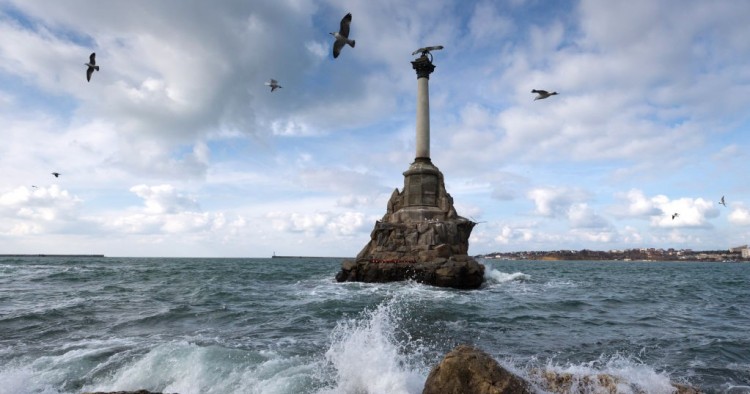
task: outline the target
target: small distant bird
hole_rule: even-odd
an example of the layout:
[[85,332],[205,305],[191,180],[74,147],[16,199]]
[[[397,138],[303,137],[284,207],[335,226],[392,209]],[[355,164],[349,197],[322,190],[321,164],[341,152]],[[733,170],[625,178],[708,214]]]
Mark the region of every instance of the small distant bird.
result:
[[91,77],[94,71],[94,70],[99,71],[99,67],[96,63],[95,58],[95,53],[91,53],[89,62],[84,64],[88,66],[87,73],[87,81],[91,82],[90,81]]
[[719,204],[724,205],[726,208],[725,198],[726,197],[722,196],[720,201]]
[[534,99],[534,101],[542,99],[545,99],[553,95],[557,95],[559,93],[555,92],[551,92],[551,93],[545,90],[532,89],[530,93],[536,93],[537,95]]
[[39,188],[35,185],[31,185],[32,188],[34,189]]
[[337,58],[345,44],[350,45],[353,49],[355,46],[355,40],[348,39],[352,17],[351,13],[347,13],[342,19],[340,23],[340,28],[338,32],[331,32],[330,34],[334,36],[335,40],[333,47],[333,57]]
[[271,87],[271,92],[275,91],[278,88],[282,88],[282,86],[277,83],[279,82],[274,79],[270,79],[270,81],[266,82],[265,85]]
[[673,220],[677,217],[679,217],[679,213],[674,213],[672,216],[672,220]]
[[56,172],[54,172],[50,173],[56,177],[56,178],[60,176],[58,175],[62,175],[60,173]]

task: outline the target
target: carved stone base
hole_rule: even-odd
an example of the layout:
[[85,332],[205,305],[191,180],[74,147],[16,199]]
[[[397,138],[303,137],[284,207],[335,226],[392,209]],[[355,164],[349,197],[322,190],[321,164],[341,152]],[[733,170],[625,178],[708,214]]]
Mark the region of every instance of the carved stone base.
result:
[[442,287],[469,289],[478,288],[483,283],[484,267],[468,255],[469,239],[472,230],[476,223],[457,215],[451,197],[445,190],[442,173],[428,159],[415,161],[405,175],[404,192],[394,191],[388,203],[387,211],[381,220],[377,221],[371,234],[371,239],[353,261],[345,261],[336,277],[339,282],[347,281],[380,282],[411,280]]
[[336,276],[338,282],[353,281],[372,283],[377,283],[412,280],[422,283],[440,287],[447,287],[461,289],[475,289],[480,287],[484,278],[484,266],[468,256],[453,256],[449,258],[436,258],[430,261],[422,262],[415,262],[404,260],[368,260],[364,259],[355,261],[349,260],[343,262],[341,270]]

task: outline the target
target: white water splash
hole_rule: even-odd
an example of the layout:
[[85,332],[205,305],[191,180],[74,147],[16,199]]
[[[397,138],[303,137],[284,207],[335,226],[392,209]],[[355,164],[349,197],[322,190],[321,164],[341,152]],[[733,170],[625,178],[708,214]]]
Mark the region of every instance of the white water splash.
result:
[[[610,392],[614,388],[618,394],[673,394],[676,390],[666,373],[658,372],[652,367],[644,364],[634,359],[615,354],[610,356],[603,355],[597,360],[591,362],[579,364],[570,364],[562,366],[550,361],[542,369],[549,372],[553,372],[559,375],[569,375],[571,379],[570,392],[586,394],[596,394]],[[594,378],[598,375],[607,375],[613,378],[616,382],[614,387],[610,387]],[[525,377],[536,384],[543,385],[539,375],[531,375]],[[527,371],[532,371],[536,368],[527,368]]]
[[397,301],[391,301],[380,305],[374,311],[366,312],[362,319],[351,319],[340,322],[332,334],[332,343],[326,354],[326,358],[334,370],[336,386],[320,391],[319,394],[350,393],[386,394],[396,394],[421,393],[428,371],[424,366],[418,366],[423,350],[421,346],[411,347],[408,351],[404,348],[407,343],[399,343],[394,334],[398,329],[400,319],[397,315]]
[[497,283],[499,284],[517,281],[519,282],[531,280],[531,276],[521,272],[509,273],[502,272],[495,269],[490,269],[485,272],[485,280],[492,283]]

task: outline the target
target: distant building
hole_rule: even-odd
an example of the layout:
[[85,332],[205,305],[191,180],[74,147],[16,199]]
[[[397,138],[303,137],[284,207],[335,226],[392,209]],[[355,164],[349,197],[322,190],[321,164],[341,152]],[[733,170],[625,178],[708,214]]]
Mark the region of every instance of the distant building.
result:
[[731,253],[742,253],[743,250],[747,250],[748,249],[748,245],[746,244],[747,245],[737,246],[739,247],[730,248],[729,251]]
[[741,257],[744,259],[750,258],[750,249],[746,248],[743,248],[741,251]]

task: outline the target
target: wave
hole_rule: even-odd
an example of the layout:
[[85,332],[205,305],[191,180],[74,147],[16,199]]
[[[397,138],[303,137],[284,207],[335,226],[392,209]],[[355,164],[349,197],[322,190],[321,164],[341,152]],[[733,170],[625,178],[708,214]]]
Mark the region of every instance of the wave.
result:
[[602,355],[596,360],[583,363],[562,365],[553,360],[548,360],[545,365],[540,366],[534,362],[529,363],[522,369],[515,370],[538,387],[548,389],[556,386],[558,390],[568,387],[566,392],[590,394],[609,392],[627,393],[662,394],[673,394],[675,390],[673,383],[690,385],[685,382],[673,382],[667,373],[657,371],[651,366],[641,363],[637,358],[624,356],[620,354],[612,355]]
[[525,282],[531,280],[531,276],[520,272],[511,273],[507,273],[494,269],[490,269],[485,272],[485,281],[491,284],[499,284],[511,282]]
[[401,339],[396,339],[402,317],[399,316],[399,297],[379,305],[372,311],[366,312],[362,318],[342,320],[332,332],[332,344],[324,355],[335,377],[333,386],[319,391],[318,394],[359,393],[382,394],[421,393],[429,368],[423,364],[424,355],[429,349],[420,342],[407,336]]

